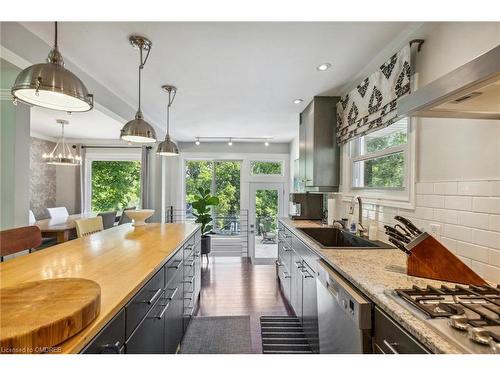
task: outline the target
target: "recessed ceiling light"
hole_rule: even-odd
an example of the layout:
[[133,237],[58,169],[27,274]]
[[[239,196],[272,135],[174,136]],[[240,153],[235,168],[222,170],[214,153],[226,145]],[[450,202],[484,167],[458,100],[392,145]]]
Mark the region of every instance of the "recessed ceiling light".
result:
[[294,99],[293,102],[295,104],[299,104],[303,102],[303,99],[301,99],[297,98],[299,99]]
[[316,69],[319,71],[324,71],[328,70],[331,66],[331,64],[329,63],[323,63],[319,65],[318,65]]

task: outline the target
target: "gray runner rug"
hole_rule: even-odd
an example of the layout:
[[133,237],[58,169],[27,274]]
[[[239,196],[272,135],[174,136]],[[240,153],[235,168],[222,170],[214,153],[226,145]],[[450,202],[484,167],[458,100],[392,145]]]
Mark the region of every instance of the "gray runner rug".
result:
[[180,354],[247,354],[252,353],[251,344],[250,316],[219,316],[217,317],[193,317],[189,325],[181,345]]

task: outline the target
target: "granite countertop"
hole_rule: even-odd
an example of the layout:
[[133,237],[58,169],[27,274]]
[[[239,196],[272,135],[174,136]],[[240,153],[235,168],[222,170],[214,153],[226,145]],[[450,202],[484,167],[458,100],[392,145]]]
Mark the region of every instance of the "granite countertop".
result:
[[438,287],[442,285],[452,286],[453,284],[427,279],[414,277],[406,275],[406,256],[402,251],[395,249],[368,250],[330,249],[323,249],[307,236],[296,229],[302,227],[317,227],[323,225],[318,222],[305,220],[301,221],[282,218],[281,222],[298,237],[312,249],[335,270],[349,281],[384,311],[429,349],[435,353],[464,353],[459,348],[441,336],[428,325],[408,309],[404,307],[388,295],[388,291],[400,288],[410,288],[414,285],[422,287],[429,285]]

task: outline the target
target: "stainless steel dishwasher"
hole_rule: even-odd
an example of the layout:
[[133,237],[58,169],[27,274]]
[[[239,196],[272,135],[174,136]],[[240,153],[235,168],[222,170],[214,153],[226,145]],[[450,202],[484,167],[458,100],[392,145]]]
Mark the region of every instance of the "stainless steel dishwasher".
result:
[[371,330],[372,326],[371,315],[372,304],[344,280],[323,261],[319,261],[320,266],[317,281],[318,301],[319,349],[321,354],[350,354],[371,353]]

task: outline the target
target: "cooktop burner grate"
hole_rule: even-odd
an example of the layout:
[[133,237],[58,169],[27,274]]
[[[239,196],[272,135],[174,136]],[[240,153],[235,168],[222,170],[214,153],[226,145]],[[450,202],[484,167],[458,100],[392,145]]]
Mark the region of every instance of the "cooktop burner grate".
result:
[[464,309],[468,309],[477,314],[477,318],[471,319],[471,325],[478,326],[489,325],[500,325],[500,284],[496,287],[488,286],[472,286],[465,287],[457,285],[453,288],[443,285],[439,288],[429,286],[422,288],[414,286],[410,289],[396,289],[395,292],[407,301],[418,308],[432,318],[447,317],[466,314]]

